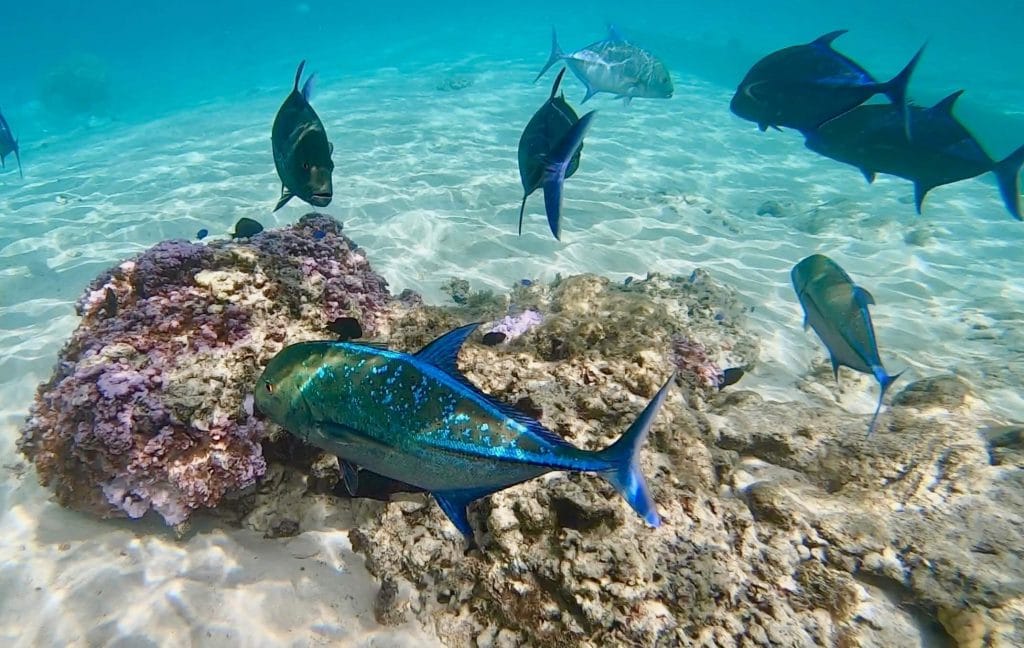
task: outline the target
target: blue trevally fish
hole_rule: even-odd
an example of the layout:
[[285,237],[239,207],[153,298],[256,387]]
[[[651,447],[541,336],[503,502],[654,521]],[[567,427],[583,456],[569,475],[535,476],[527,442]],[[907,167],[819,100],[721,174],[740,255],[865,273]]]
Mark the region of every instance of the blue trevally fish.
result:
[[5,159],[7,155],[13,152],[17,160],[19,172],[19,176],[23,178],[22,168],[20,158],[20,151],[18,141],[14,136],[7,121],[0,112],[0,166],[5,167]]
[[858,167],[870,183],[877,173],[887,173],[913,181],[917,213],[921,213],[925,196],[933,188],[971,178],[991,171],[995,174],[1005,206],[1015,219],[1024,220],[1020,196],[1020,174],[1024,161],[1024,146],[1019,147],[1002,160],[996,160],[988,154],[974,135],[953,114],[954,105],[964,91],[958,90],[930,107],[909,106],[913,138],[904,133],[902,112],[888,104],[862,105],[812,131],[805,132],[806,147],[827,157]]
[[824,255],[814,254],[797,263],[792,270],[791,276],[795,291],[805,314],[804,327],[812,327],[829,352],[834,375],[838,380],[838,370],[841,365],[862,373],[873,375],[880,384],[880,392],[877,406],[870,423],[868,433],[873,433],[887,388],[903,373],[888,374],[881,362],[868,306],[876,303],[870,293],[854,283],[847,273],[835,262]]
[[884,94],[891,100],[905,120],[907,112],[907,86],[925,47],[920,49],[900,73],[887,82],[880,82],[858,63],[833,48],[831,43],[848,30],[837,30],[824,35],[809,43],[787,47],[767,55],[754,64],[740,83],[730,103],[731,111],[739,117],[755,122],[760,129],[789,127],[802,131],[811,130],[845,113],[878,94]]
[[271,359],[255,386],[255,405],[262,414],[309,443],[338,455],[343,461],[346,483],[351,493],[357,485],[353,463],[381,475],[430,491],[453,524],[473,545],[473,533],[467,517],[467,504],[495,492],[555,470],[593,471],[608,480],[646,522],[655,527],[661,522],[638,465],[639,450],[673,379],[669,379],[620,438],[602,451],[580,450],[528,416],[480,391],[458,371],[455,360],[464,342],[478,326],[478,322],[451,330],[412,355],[352,341],[312,341],[289,345]]
[[613,27],[609,27],[608,37],[571,53],[564,53],[559,46],[556,32],[552,28],[552,47],[549,59],[534,81],[538,80],[556,63],[562,60],[587,88],[582,104],[599,92],[609,92],[624,100],[627,105],[634,97],[657,98],[671,98],[674,90],[670,72],[661,61],[649,52],[625,40]]
[[[524,193],[519,214],[519,234],[521,235],[526,202],[529,196],[538,188],[544,187],[546,212],[550,228],[556,239],[560,240],[561,224],[561,203],[564,181],[573,175],[579,167],[583,136],[588,128],[593,110],[585,118],[587,123],[580,125],[580,119],[572,108],[557,91],[565,71],[563,67],[554,81],[549,98],[536,112],[526,126],[519,141],[518,154],[519,170]],[[560,159],[557,155],[569,155],[567,160]]]

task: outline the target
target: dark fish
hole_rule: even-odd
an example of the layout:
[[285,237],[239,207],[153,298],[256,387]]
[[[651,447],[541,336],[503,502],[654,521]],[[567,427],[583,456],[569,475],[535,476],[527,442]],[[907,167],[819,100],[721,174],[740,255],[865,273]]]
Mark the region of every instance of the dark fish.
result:
[[249,238],[263,231],[263,226],[258,222],[252,219],[246,217],[242,217],[236,223],[234,232],[232,234],[232,238]]
[[907,99],[907,85],[923,51],[923,46],[900,73],[890,81],[881,83],[857,63],[832,48],[832,42],[848,30],[839,30],[824,35],[810,43],[788,47],[770,54],[755,63],[739,85],[730,105],[732,112],[740,117],[757,123],[760,129],[787,127],[803,131],[813,129],[863,103],[876,94],[885,94],[905,114]]
[[649,52],[625,40],[613,27],[609,27],[608,38],[589,45],[575,52],[565,54],[558,44],[556,32],[552,29],[552,48],[548,61],[536,78],[535,82],[556,63],[564,60],[566,64],[587,88],[582,104],[599,92],[610,92],[627,104],[635,97],[658,98],[671,98],[674,91],[670,73],[664,64]]
[[352,317],[341,317],[335,319],[328,324],[327,328],[329,331],[338,335],[340,340],[348,340],[361,338],[364,333],[357,319]]
[[1022,219],[1020,199],[1020,173],[1024,160],[1024,145],[999,162],[992,159],[975,138],[951,112],[962,91],[957,91],[929,108],[910,106],[910,120],[912,137],[908,138],[902,127],[902,117],[893,105],[863,105],[811,131],[805,132],[806,146],[817,153],[859,168],[869,182],[873,181],[876,173],[885,173],[911,180],[914,184],[916,209],[920,214],[925,196],[933,188],[992,172],[996,175],[1003,201],[1010,213],[1018,220]]
[[881,385],[878,403],[867,433],[873,432],[886,390],[901,374],[889,375],[881,364],[868,306],[875,303],[870,293],[855,284],[841,267],[825,255],[814,254],[800,261],[791,272],[792,283],[805,313],[804,328],[812,327],[828,350],[834,374],[838,380],[838,366],[845,366],[862,373],[873,375]]
[[533,285],[534,281],[525,278],[520,280],[520,284],[525,287],[529,287]]
[[466,512],[469,503],[510,486],[556,470],[593,471],[606,478],[648,524],[658,527],[660,520],[638,465],[639,450],[673,379],[669,379],[619,440],[600,452],[579,449],[528,416],[480,391],[461,374],[456,366],[459,349],[479,324],[474,323],[448,332],[413,355],[353,342],[305,342],[288,346],[271,359],[256,385],[255,403],[260,412],[294,434],[367,470],[429,491],[453,523],[472,544],[473,534]]
[[483,335],[482,340],[483,344],[490,346],[493,346],[505,341],[507,336],[504,332],[496,331],[491,331]]
[[14,137],[9,125],[4,116],[0,112],[0,167],[5,168],[5,157],[11,153],[14,153],[18,164],[19,172],[19,177],[23,177],[22,168],[20,158],[20,151],[17,139]]
[[745,373],[745,369],[741,367],[726,368],[722,373],[722,377],[718,386],[719,390],[736,383],[742,378]]
[[[537,188],[544,187],[546,208],[549,225],[556,239],[560,239],[560,199],[564,179],[572,176],[578,169],[582,147],[582,134],[572,130],[580,121],[575,111],[565,100],[563,95],[557,95],[559,86],[565,72],[564,67],[557,76],[548,99],[537,111],[528,123],[521,136],[518,149],[519,171],[524,192],[519,217],[519,234],[521,235],[526,200]],[[560,147],[566,138],[575,138],[579,136],[579,146],[572,150],[560,178],[555,174],[549,178],[549,167],[562,162],[554,153],[566,151],[567,147]],[[557,193],[558,199],[548,202],[548,191]]]
[[334,146],[328,141],[323,124],[309,102],[313,87],[314,75],[309,76],[300,93],[299,84],[305,62],[301,61],[296,72],[293,89],[280,108],[275,118],[272,129],[272,145],[275,164],[282,186],[282,194],[273,211],[278,210],[293,197],[297,197],[317,207],[323,207],[329,204],[333,198],[332,177],[334,164],[331,158]]
[[197,240],[202,240],[207,237],[209,233],[207,229],[204,228],[199,230],[198,231],[196,235]]
[[312,237],[316,240],[320,240],[326,237],[326,231],[322,229],[318,229],[313,232]]

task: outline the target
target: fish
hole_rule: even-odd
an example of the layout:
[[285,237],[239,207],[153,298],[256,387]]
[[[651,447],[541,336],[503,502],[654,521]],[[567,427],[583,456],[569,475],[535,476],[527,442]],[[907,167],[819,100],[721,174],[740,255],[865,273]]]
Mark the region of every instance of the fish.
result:
[[577,448],[529,416],[489,396],[470,382],[457,368],[457,357],[466,340],[481,324],[476,322],[450,330],[412,355],[358,342],[317,341],[301,342],[285,347],[269,361],[255,385],[255,404],[261,414],[310,444],[337,455],[345,462],[430,492],[453,524],[474,547],[474,534],[467,515],[468,504],[508,487],[556,470],[594,472],[607,479],[649,526],[658,527],[660,519],[638,464],[639,451],[675,377],[670,377],[619,439],[604,450],[590,451]]
[[310,75],[300,92],[299,84],[305,64],[303,59],[296,70],[293,89],[284,101],[276,115],[272,128],[272,146],[275,166],[282,185],[281,196],[273,211],[278,210],[295,196],[316,207],[326,207],[333,198],[332,173],[335,165],[332,159],[333,145],[328,140],[324,126],[318,115],[309,102],[312,92],[315,75]]
[[14,136],[8,122],[0,111],[0,167],[6,169],[6,156],[13,153],[17,161],[19,172],[19,177],[23,179],[23,174],[20,156],[20,150],[18,141]]
[[232,238],[249,238],[263,231],[263,226],[257,221],[246,217],[242,217],[237,222],[233,233],[231,234]]
[[552,28],[552,41],[549,59],[535,79],[534,84],[553,66],[563,60],[587,89],[581,105],[600,92],[611,93],[628,105],[633,98],[671,98],[674,91],[671,75],[665,64],[649,52],[626,40],[610,25],[607,38],[570,53],[563,52],[559,45],[556,30]]
[[485,345],[490,346],[494,346],[505,341],[508,336],[506,333],[499,331],[491,331],[483,335],[482,342]]
[[812,327],[829,352],[834,376],[838,381],[838,368],[844,366],[865,374],[873,375],[880,385],[880,392],[876,409],[869,425],[868,436],[874,431],[886,391],[903,372],[891,376],[881,363],[869,308],[876,301],[868,291],[855,284],[849,276],[835,261],[821,254],[813,254],[798,262],[791,271],[791,279],[799,301],[804,311],[804,329]]
[[902,129],[902,117],[892,105],[863,105],[813,130],[804,133],[807,148],[829,158],[858,167],[868,182],[873,182],[878,172],[911,180],[914,184],[916,213],[921,214],[926,195],[933,188],[971,178],[990,172],[995,174],[1004,205],[1014,218],[1022,221],[1020,173],[1024,162],[1024,145],[1001,160],[995,160],[984,150],[976,138],[953,114],[954,105],[964,91],[957,90],[930,107],[910,106],[911,138]]
[[[587,126],[578,127],[580,120],[574,110],[565,100],[563,95],[557,95],[559,86],[565,72],[564,67],[555,79],[549,98],[536,112],[526,126],[519,141],[518,154],[519,172],[524,192],[519,215],[519,235],[521,235],[526,202],[529,196],[539,188],[544,187],[546,212],[550,228],[554,236],[560,240],[561,222],[561,195],[565,179],[572,176],[578,169],[583,145],[582,138]],[[549,168],[555,165],[554,176],[549,176]],[[573,149],[568,145],[578,140],[579,144]],[[557,157],[568,153],[567,161]],[[549,192],[557,194],[557,200],[553,195],[549,201]],[[564,167],[559,177],[558,170],[564,162]]]
[[208,229],[204,228],[197,230],[196,236],[197,240],[201,240],[205,239],[208,235],[209,233]]
[[719,390],[737,383],[745,374],[746,370],[744,367],[733,367],[731,368],[727,368],[722,372],[718,387]]
[[730,103],[730,110],[740,118],[755,122],[762,132],[771,127],[780,130],[785,127],[802,131],[816,128],[858,106],[877,94],[885,94],[903,115],[906,124],[907,86],[924,50],[923,45],[900,73],[887,82],[879,82],[864,68],[832,47],[832,42],[848,30],[837,30],[824,35],[809,43],[787,47],[767,55],[754,64],[741,81]]

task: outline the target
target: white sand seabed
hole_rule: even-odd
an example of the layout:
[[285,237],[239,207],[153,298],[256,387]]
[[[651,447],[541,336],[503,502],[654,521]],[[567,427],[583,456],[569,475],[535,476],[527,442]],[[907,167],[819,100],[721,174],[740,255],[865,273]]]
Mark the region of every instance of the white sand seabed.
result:
[[[922,216],[915,216],[910,183],[885,176],[868,186],[857,170],[814,156],[796,133],[763,133],[728,112],[728,92],[693,80],[679,80],[673,100],[636,100],[629,108],[603,95],[581,107],[582,87],[568,74],[562,87],[577,110],[600,109],[585,143],[581,170],[566,184],[562,243],[549,236],[540,194],[531,197],[522,238],[515,235],[521,193],[515,149],[522,126],[547,96],[555,71],[531,86],[535,63],[465,72],[475,83],[462,91],[438,91],[445,68],[381,74],[324,87],[314,101],[335,146],[334,202],[325,211],[339,218],[395,292],[412,287],[436,303],[444,299],[439,286],[452,276],[468,277],[475,288],[504,289],[519,279],[552,280],[557,273],[597,272],[618,280],[652,271],[687,275],[698,265],[740,292],[763,343],[760,365],[741,384],[777,401],[808,398],[799,386],[825,354],[813,333],[801,330],[801,314],[788,275],[796,261],[816,251],[830,255],[876,297],[873,314],[883,360],[891,372],[909,368],[899,384],[950,371],[965,377],[994,421],[1024,418],[1020,376],[1024,374],[1023,225],[1006,214],[992,180],[972,180],[932,191]],[[270,154],[269,124],[288,87],[282,87],[239,104],[210,104],[139,127],[117,127],[40,147],[24,143],[25,180],[8,170],[0,179],[0,344],[0,440],[0,637],[5,645],[255,645],[423,645],[434,641],[417,628],[380,629],[371,614],[375,586],[347,542],[346,520],[330,513],[306,522],[298,538],[273,540],[211,524],[179,544],[156,523],[101,522],[56,506],[13,445],[37,385],[49,377],[58,349],[77,323],[71,305],[93,275],[164,238],[191,238],[200,227],[223,237],[243,215],[271,227],[291,222],[309,209],[297,201],[271,215],[279,189]],[[875,383],[863,380],[864,389],[843,397],[842,408],[869,415],[878,396]],[[766,200],[780,204],[782,217],[755,214]]]

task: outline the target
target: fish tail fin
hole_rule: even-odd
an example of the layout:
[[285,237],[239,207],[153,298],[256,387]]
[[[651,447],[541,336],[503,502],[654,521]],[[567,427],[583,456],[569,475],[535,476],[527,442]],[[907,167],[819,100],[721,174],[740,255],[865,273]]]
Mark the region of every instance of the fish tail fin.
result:
[[652,423],[675,377],[674,373],[665,383],[640,414],[618,440],[610,446],[598,453],[601,458],[609,462],[613,467],[601,473],[644,520],[653,527],[660,526],[660,518],[656,510],[655,505],[639,467],[639,451],[645,441]]
[[593,117],[596,111],[591,111],[582,116],[562,138],[548,156],[546,161],[543,184],[545,208],[551,230],[556,239],[560,241],[560,214],[562,199],[562,192],[566,171],[572,159],[581,145]]
[[993,170],[997,177],[998,185],[1004,202],[1007,208],[1016,219],[1023,220],[1020,197],[1021,193],[1020,175],[1022,166],[1024,166],[1024,147],[1023,145],[1004,159],[996,163]]
[[886,83],[882,84],[883,92],[892,102],[900,113],[904,123],[904,131],[909,140],[910,138],[909,109],[907,95],[907,91],[910,79],[927,45],[925,42],[903,69],[892,79]]
[[876,427],[877,420],[883,403],[884,396],[891,385],[904,373],[905,369],[893,375],[888,374],[883,368],[879,367],[876,370],[876,377],[879,381],[880,385],[880,391],[876,409],[871,420],[867,433],[869,437],[873,434]]
[[528,194],[524,194],[522,201],[520,210],[519,215],[519,222],[518,233],[521,237],[525,206],[528,196]]
[[538,80],[556,63],[564,57],[564,55],[557,41],[557,36],[555,28],[552,28],[552,36],[551,51],[548,60],[542,69],[535,78],[534,83]]
[[315,72],[307,78],[307,79],[304,85],[303,85],[301,93],[304,99],[308,102],[310,101],[315,90],[317,76]]
[[293,88],[294,92],[299,90],[299,84],[301,77],[306,61],[302,60],[299,64],[296,71]]

